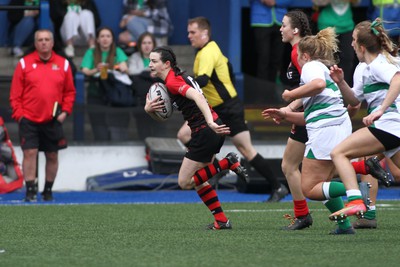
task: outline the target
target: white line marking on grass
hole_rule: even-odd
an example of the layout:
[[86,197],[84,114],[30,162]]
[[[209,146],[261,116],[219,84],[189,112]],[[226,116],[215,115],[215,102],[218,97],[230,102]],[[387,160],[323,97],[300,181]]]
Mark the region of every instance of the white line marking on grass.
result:
[[169,204],[173,205],[178,204],[202,204],[202,202],[87,202],[75,203],[71,202],[71,203],[64,202],[60,203],[54,202],[50,203],[38,202],[32,202],[28,203],[23,201],[17,201],[19,202],[7,203],[0,203],[0,206],[54,206],[68,206],[89,205],[148,205]]
[[[235,209],[231,210],[226,210],[226,212],[246,213],[254,213],[261,212],[259,213],[266,212],[291,212],[294,210],[292,209],[270,209],[256,210],[238,209]],[[383,204],[380,205],[376,205],[380,207],[379,208],[378,210],[400,210],[400,205]],[[327,211],[327,209],[310,209],[311,212],[316,211]]]
[[293,210],[291,209],[275,209],[253,210],[239,209],[236,209],[232,210],[225,210],[228,212],[245,212],[243,213],[248,212],[289,212]]
[[383,204],[376,204],[376,206],[381,207],[393,207],[400,206],[400,204],[387,204],[381,203]]

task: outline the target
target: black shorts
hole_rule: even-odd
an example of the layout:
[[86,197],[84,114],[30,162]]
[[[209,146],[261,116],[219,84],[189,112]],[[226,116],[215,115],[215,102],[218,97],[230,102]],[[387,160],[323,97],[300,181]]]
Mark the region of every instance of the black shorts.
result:
[[35,123],[23,117],[19,124],[19,135],[21,148],[24,150],[27,149],[36,149],[36,148],[40,151],[51,152],[55,152],[59,150],[67,147],[66,139],[63,131],[62,124],[56,120],[41,124]]
[[378,140],[385,148],[386,151],[396,148],[400,146],[400,138],[396,136],[382,130],[372,127],[368,127],[368,128],[370,131]]
[[229,127],[231,132],[229,136],[232,137],[241,132],[248,131],[247,125],[245,121],[244,112],[244,108],[242,103],[237,96],[227,101],[220,105],[213,107],[214,110],[222,121],[225,124]]
[[291,130],[291,132],[289,137],[294,140],[300,142],[304,144],[308,141],[308,136],[306,128],[306,126],[300,126],[293,124]]
[[[224,136],[217,135],[211,128],[206,127],[196,132],[193,132],[191,136],[191,140],[188,147],[188,151],[184,156],[194,161],[206,163],[211,162],[213,156],[219,152],[224,142],[225,138]],[[215,122],[220,125],[222,124],[222,121],[219,119]]]

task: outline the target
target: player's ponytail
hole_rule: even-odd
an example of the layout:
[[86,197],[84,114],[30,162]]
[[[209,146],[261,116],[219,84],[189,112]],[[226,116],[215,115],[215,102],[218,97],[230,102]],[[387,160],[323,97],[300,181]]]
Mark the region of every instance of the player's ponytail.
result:
[[317,60],[328,66],[338,63],[337,62],[334,54],[339,51],[338,46],[338,41],[333,27],[329,27],[319,31],[316,35],[308,36],[304,37],[299,41],[298,48],[301,53],[305,53],[309,54],[310,58],[313,60]]

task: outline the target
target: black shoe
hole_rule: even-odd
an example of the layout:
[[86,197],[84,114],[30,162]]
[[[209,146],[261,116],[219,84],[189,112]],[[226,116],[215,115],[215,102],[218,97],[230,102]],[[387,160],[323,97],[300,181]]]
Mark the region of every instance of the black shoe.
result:
[[289,192],[285,185],[281,184],[280,188],[277,189],[272,192],[270,198],[265,202],[278,202],[286,196]]
[[43,202],[44,201],[53,201],[54,199],[52,193],[52,191],[48,191],[50,190],[46,191],[43,191],[41,194]]
[[356,233],[353,227],[349,227],[351,228],[343,229],[338,228],[334,230],[329,233],[331,235],[337,235],[350,234],[354,234]]
[[227,222],[214,221],[214,223],[207,225],[207,228],[205,229],[212,230],[221,230],[232,229],[232,226],[229,219]]
[[308,215],[298,217],[294,217],[294,218],[287,214],[284,216],[285,218],[291,220],[291,222],[289,225],[282,228],[284,230],[299,230],[310,227],[313,223],[313,220],[310,213],[306,214]]
[[379,160],[377,156],[369,158],[366,161],[365,159],[365,164],[367,168],[367,172],[371,175],[378,180],[379,180],[387,187],[391,186],[390,185],[389,175],[386,171],[380,164]]
[[234,172],[243,180],[247,183],[249,183],[249,176],[248,176],[246,168],[243,167],[240,163],[236,154],[232,152],[231,152],[227,154],[225,158],[228,160],[229,164],[229,168]]
[[27,202],[36,202],[37,200],[37,191],[33,190],[28,190],[27,192],[26,190],[26,195],[24,201]]

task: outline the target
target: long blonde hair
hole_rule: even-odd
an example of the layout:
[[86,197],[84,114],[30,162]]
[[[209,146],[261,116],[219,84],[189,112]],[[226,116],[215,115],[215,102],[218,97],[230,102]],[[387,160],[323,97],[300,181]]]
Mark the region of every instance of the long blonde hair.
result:
[[338,44],[337,36],[333,27],[329,27],[320,31],[315,35],[307,36],[303,37],[299,42],[298,47],[300,53],[307,53],[312,60],[317,60],[328,66],[332,65],[337,64],[337,60],[335,57],[335,53],[339,51]]

